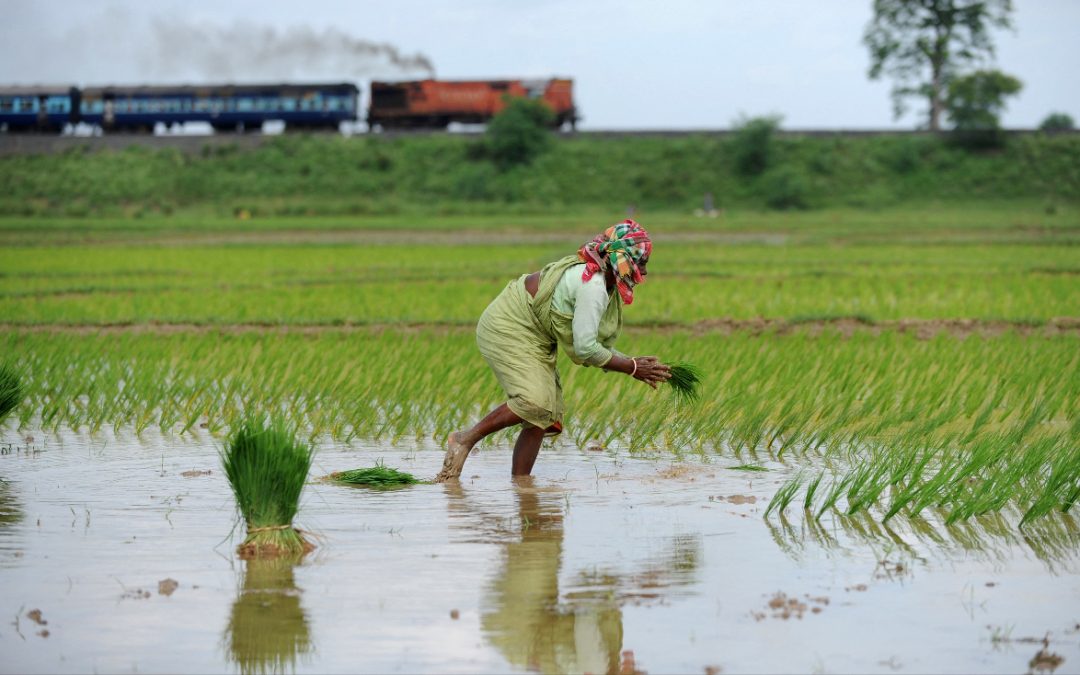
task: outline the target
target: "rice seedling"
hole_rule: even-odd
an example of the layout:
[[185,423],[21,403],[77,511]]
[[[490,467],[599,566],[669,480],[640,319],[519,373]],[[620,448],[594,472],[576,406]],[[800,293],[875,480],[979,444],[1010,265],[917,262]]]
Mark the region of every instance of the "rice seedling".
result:
[[786,510],[802,485],[803,477],[801,473],[783,485],[774,496],[767,507],[764,515],[767,518],[770,514],[774,510],[781,514]]
[[22,390],[18,374],[13,367],[6,364],[0,364],[0,423],[11,412],[17,407],[22,399]]
[[674,399],[679,403],[694,403],[701,397],[698,388],[702,378],[702,370],[692,364],[685,362],[679,362],[671,365],[670,378],[666,382],[669,386]]
[[222,466],[235,496],[238,508],[246,526],[246,538],[237,550],[241,558],[299,557],[315,548],[292,523],[299,507],[299,499],[312,462],[313,449],[297,441],[295,434],[279,421],[267,424],[260,418],[252,417],[241,423],[231,436],[221,455]]
[[370,487],[380,489],[385,489],[416,484],[421,482],[411,474],[386,466],[380,461],[373,467],[334,472],[328,475],[327,479],[334,482],[350,485]]

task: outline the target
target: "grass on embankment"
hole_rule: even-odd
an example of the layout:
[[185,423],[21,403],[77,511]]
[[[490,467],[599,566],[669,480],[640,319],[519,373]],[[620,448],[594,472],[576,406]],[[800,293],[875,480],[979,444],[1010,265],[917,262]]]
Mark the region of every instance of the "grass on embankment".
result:
[[701,206],[703,193],[712,193],[719,209],[787,203],[814,208],[849,206],[875,208],[919,200],[1037,200],[1051,207],[1080,200],[1080,135],[1032,135],[1009,138],[1004,150],[971,153],[934,136],[829,137],[783,137],[774,139],[771,166],[760,176],[739,175],[732,139],[713,136],[670,138],[561,138],[531,165],[502,172],[475,150],[480,140],[448,134],[402,138],[312,136],[274,137],[250,152],[226,145],[189,155],[176,150],[133,146],[124,150],[0,158],[0,212],[22,215],[112,215],[141,216],[187,212],[267,216],[471,213],[515,209],[552,211],[571,206],[600,205],[609,210],[623,210],[629,203],[645,209],[672,208],[688,211]]

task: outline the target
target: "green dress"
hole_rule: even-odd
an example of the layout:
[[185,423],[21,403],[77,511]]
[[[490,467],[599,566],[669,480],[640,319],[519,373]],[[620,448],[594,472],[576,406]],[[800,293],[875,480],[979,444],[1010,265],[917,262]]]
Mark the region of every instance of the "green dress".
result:
[[[482,314],[477,326],[477,344],[482,355],[491,367],[507,396],[507,405],[515,414],[534,426],[549,429],[561,421],[564,411],[561,385],[556,366],[557,346],[561,344],[565,353],[574,363],[583,364],[573,350],[572,315],[556,310],[551,303],[556,286],[568,269],[582,262],[575,254],[546,265],[541,271],[539,286],[535,297],[530,296],[525,287],[526,274],[509,283]],[[622,329],[622,303],[617,293],[611,293],[611,298],[600,321],[597,337],[601,344],[610,349]]]

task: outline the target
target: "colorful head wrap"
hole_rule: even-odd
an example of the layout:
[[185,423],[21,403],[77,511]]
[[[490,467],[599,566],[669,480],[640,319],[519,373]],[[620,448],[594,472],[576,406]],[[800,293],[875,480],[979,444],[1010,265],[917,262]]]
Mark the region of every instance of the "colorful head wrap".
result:
[[652,246],[648,234],[642,226],[629,218],[619,223],[612,226],[583,246],[578,252],[578,257],[586,263],[586,269],[582,276],[582,281],[589,281],[597,271],[611,269],[615,275],[617,289],[625,305],[633,303],[633,287],[644,280],[638,265],[649,258]]

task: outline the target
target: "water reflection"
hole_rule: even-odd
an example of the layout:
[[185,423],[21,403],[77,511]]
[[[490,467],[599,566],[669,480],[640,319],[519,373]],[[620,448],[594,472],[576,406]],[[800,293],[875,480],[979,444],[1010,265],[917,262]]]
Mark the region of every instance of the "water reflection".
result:
[[[537,488],[530,477],[515,480],[515,498],[517,503],[516,534],[499,538],[503,549],[502,559],[483,600],[481,623],[486,638],[511,663],[520,668],[547,673],[637,673],[632,650],[623,650],[623,606],[658,600],[673,587],[693,584],[701,556],[700,536],[676,537],[662,554],[631,572],[592,568],[571,574],[564,590],[559,583],[564,543],[564,492]],[[459,492],[458,505],[469,501]]]
[[779,548],[794,559],[800,559],[809,547],[848,555],[867,545],[898,551],[911,558],[922,560],[926,554],[941,558],[960,557],[978,559],[994,565],[1004,565],[1019,551],[1027,551],[1043,563],[1048,572],[1055,574],[1074,571],[1080,561],[1080,525],[1074,515],[1057,513],[1045,516],[1021,528],[1017,526],[1022,515],[1014,509],[944,525],[944,514],[934,514],[940,518],[897,519],[884,523],[865,512],[851,516],[827,516],[819,521],[806,513],[800,522],[793,523],[783,516],[765,520],[772,536]]
[[16,496],[16,492],[13,485],[8,481],[0,477],[0,531],[6,528],[21,522],[23,514]]
[[614,601],[589,603],[576,607],[559,607],[559,574],[563,544],[563,494],[538,491],[530,478],[516,480],[516,495],[520,528],[520,539],[505,544],[502,564],[491,583],[482,616],[482,627],[490,642],[513,664],[519,667],[540,672],[576,672],[609,673],[619,671],[623,629],[621,609]]
[[296,586],[294,578],[295,560],[249,560],[244,562],[245,567],[241,591],[233,606],[224,638],[226,645],[226,657],[242,674],[285,673],[295,671],[297,660],[311,654],[313,649],[307,615],[301,604],[300,590]]

